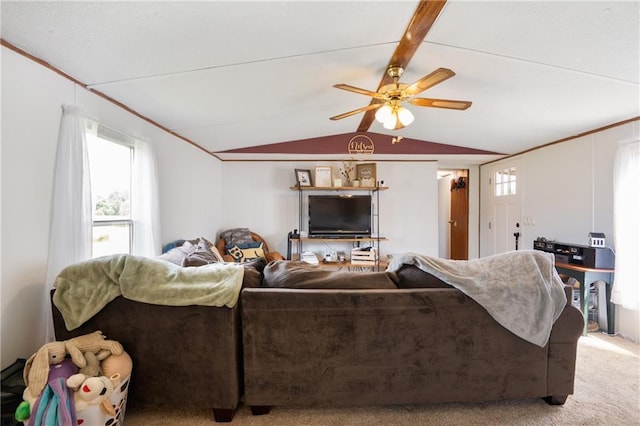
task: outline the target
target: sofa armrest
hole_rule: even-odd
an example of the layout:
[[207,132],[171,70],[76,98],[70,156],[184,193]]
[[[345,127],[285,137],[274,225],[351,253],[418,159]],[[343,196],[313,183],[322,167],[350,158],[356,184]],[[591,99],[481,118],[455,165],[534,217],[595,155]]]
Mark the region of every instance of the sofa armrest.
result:
[[567,305],[553,325],[549,341],[553,343],[565,342],[576,343],[578,339],[582,334],[584,325],[584,319],[582,314],[579,309],[571,305]]

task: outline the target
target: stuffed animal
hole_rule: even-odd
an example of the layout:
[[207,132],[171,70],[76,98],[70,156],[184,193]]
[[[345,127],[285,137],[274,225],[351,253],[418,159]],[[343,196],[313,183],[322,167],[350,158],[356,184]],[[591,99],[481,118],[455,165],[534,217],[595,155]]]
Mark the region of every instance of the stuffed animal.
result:
[[82,367],[79,372],[88,376],[95,377],[100,376],[101,374],[100,366],[100,362],[98,358],[95,353],[89,352],[84,352],[84,356],[86,363],[85,367]]
[[109,377],[116,373],[120,374],[121,379],[123,380],[129,377],[132,371],[132,359],[126,351],[123,351],[123,353],[118,355],[111,355],[101,361],[100,365],[102,372],[102,374]]
[[108,414],[112,416],[116,415],[115,410],[109,401],[109,397],[114,389],[120,382],[120,374],[115,374],[110,377],[103,376],[95,377],[90,377],[86,375],[78,373],[71,376],[67,379],[66,383],[68,387],[74,390],[74,398],[76,411],[81,411],[87,408],[91,405],[96,405],[100,404],[103,410]]
[[85,367],[88,363],[83,353],[88,352],[94,353],[99,359],[103,359],[110,354],[119,354],[123,352],[123,347],[119,342],[111,340],[106,340],[105,336],[99,331],[80,336],[64,341],[51,342],[44,345],[34,354],[27,361],[23,371],[24,381],[27,386],[30,396],[37,398],[42,391],[47,381],[50,365],[61,363],[69,353],[74,364],[81,368]]

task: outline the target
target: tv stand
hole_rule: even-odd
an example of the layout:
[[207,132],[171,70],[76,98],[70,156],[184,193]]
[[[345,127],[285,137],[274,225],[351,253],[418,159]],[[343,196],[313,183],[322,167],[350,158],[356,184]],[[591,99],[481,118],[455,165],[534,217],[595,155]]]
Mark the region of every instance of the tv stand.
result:
[[347,239],[351,240],[370,239],[371,237],[372,236],[350,235],[311,235],[307,238],[313,240],[320,240],[324,239],[328,240]]
[[[373,195],[375,194],[375,209],[371,212],[376,225],[375,236],[354,235],[348,236],[337,235],[313,236],[294,238],[289,239],[290,244],[296,243],[297,253],[291,256],[294,259],[298,259],[303,250],[304,242],[320,242],[324,241],[334,243],[351,243],[353,248],[359,248],[361,243],[369,242],[374,243],[379,257],[380,251],[380,242],[388,240],[384,237],[380,237],[379,218],[379,197],[380,191],[387,190],[387,187],[304,187],[292,186],[290,189],[298,192],[298,202],[299,222],[298,229],[303,230],[304,209],[303,204],[308,198],[304,194],[309,191],[357,192],[368,192]],[[357,262],[353,263],[349,260],[342,262],[320,262],[319,265],[328,267],[367,268],[373,268],[379,270],[381,265],[379,258],[374,264],[364,266],[362,262]]]

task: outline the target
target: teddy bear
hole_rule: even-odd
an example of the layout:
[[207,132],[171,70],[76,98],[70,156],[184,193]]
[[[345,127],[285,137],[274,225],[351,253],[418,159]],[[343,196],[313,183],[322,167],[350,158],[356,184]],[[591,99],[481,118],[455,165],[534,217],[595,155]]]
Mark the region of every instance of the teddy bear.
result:
[[80,368],[86,367],[87,361],[84,353],[89,352],[95,354],[98,359],[103,359],[112,354],[122,354],[123,348],[119,342],[111,340],[107,340],[100,330],[95,332],[77,337],[64,341],[51,342],[44,345],[34,354],[27,360],[23,372],[24,383],[27,387],[26,391],[30,399],[38,397],[47,383],[47,378],[49,373],[50,365],[58,364],[62,362],[68,354],[75,365]]
[[71,376],[67,379],[66,383],[69,388],[73,389],[74,393],[74,399],[76,411],[81,411],[87,408],[91,405],[101,405],[101,408],[108,414],[112,416],[116,415],[115,409],[109,401],[109,397],[114,389],[120,382],[120,374],[116,373],[109,377],[103,376],[93,377],[80,373]]

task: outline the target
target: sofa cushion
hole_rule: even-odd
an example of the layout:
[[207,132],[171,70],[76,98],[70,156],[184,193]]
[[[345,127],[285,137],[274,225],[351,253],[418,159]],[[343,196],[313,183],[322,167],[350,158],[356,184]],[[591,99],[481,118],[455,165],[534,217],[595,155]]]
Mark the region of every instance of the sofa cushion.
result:
[[413,265],[407,265],[405,264],[396,272],[398,281],[398,288],[451,288],[451,286],[445,282]]
[[256,266],[254,262],[248,262],[243,264],[244,272],[242,288],[260,288],[262,281],[262,275],[260,271]]
[[281,261],[271,261],[264,269],[263,287],[309,289],[396,289],[396,274],[384,272],[346,272],[316,267],[303,262]]

